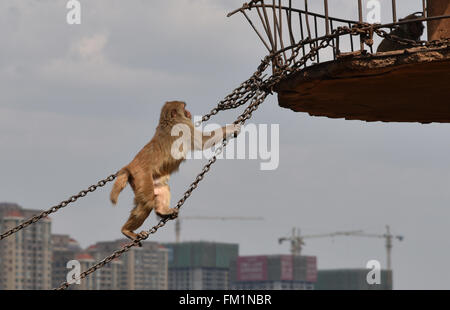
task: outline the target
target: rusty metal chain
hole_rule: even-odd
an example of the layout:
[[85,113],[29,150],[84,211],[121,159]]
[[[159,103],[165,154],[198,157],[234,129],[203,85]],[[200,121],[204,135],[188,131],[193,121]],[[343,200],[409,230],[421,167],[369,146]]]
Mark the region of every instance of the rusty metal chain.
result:
[[[276,55],[270,55],[266,57],[251,78],[244,82],[222,101],[209,113],[202,118],[202,122],[208,120],[214,115],[221,111],[238,107],[244,104],[253,97],[252,101],[242,114],[238,117],[234,123],[243,125],[252,115],[265,100],[267,96],[271,93],[274,85],[286,76],[286,72],[291,73],[296,71],[309,60],[313,60],[316,56],[319,50],[330,45],[330,41],[341,32],[356,31],[347,29],[340,28],[335,30],[333,34],[322,41],[320,44],[312,45],[310,52],[297,61],[294,61],[298,55],[301,47],[301,44],[295,49],[292,55],[283,66],[283,70],[278,70],[269,78],[263,82],[261,78],[262,74],[267,68]],[[159,229],[165,226],[168,221],[176,219],[177,215],[162,218],[157,225],[153,226],[150,230],[142,232],[137,238],[112,254],[80,274],[78,279],[82,280],[92,273],[129,251],[133,247],[137,246],[152,234],[156,233]],[[201,172],[196,177],[194,181],[185,192],[174,208],[179,210],[204,178],[206,174],[210,171],[211,167],[217,160],[217,156],[222,153],[229,141],[229,138],[223,140],[221,145],[215,151],[214,155],[203,168]],[[63,283],[55,290],[63,290],[67,288],[76,281]],[[293,69],[289,70],[287,68],[292,64]]]
[[[65,290],[77,280],[82,280],[92,273],[104,266],[128,251],[132,248],[139,245],[142,241],[147,239],[151,234],[155,234],[159,229],[165,226],[168,221],[176,219],[177,215],[162,218],[157,225],[153,226],[150,230],[142,232],[137,238],[112,254],[80,274],[79,278],[74,280],[71,282],[64,282],[57,288],[54,290]],[[194,181],[185,192],[174,208],[178,210],[183,206],[187,199],[191,196],[193,191],[197,188],[199,183],[204,179],[206,173],[210,171],[212,165],[217,161],[217,157],[222,153],[230,140],[230,138],[225,138],[222,142],[215,150],[214,155],[203,168],[201,172],[196,177]],[[252,117],[252,113],[257,110],[260,105],[264,102],[269,93],[267,92],[258,92],[252,101],[242,114],[239,116],[235,122],[243,125],[246,121]]]
[[264,72],[270,64],[271,58],[269,55],[262,60],[260,65],[255,73],[248,79],[242,83],[221,101],[220,100],[219,104],[208,113],[203,116],[201,120],[195,123],[196,127],[200,126],[201,123],[210,120],[211,117],[217,115],[221,111],[235,109],[245,104],[252,98],[255,96],[258,90],[263,78],[262,76]]
[[108,183],[113,181],[117,177],[117,173],[112,175],[111,175],[105,179],[99,181],[97,184],[89,186],[88,189],[82,191],[66,200],[63,201],[57,205],[52,207],[49,209],[29,219],[17,226],[11,229],[0,235],[0,241],[25,228],[28,226],[37,222],[51,214],[56,212],[60,209],[65,207],[70,204],[76,202],[80,198],[85,197],[89,193],[93,192],[100,187],[104,187]]

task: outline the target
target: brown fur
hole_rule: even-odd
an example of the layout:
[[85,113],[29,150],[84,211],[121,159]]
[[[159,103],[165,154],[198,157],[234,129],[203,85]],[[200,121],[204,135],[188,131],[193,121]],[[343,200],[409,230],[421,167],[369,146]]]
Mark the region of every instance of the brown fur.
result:
[[[178,101],[172,101],[165,104],[162,109],[159,123],[153,138],[136,156],[133,161],[119,171],[117,178],[110,195],[111,203],[116,204],[120,193],[129,183],[135,193],[135,207],[131,212],[130,217],[122,228],[122,233],[130,239],[135,239],[138,235],[133,232],[142,225],[153,209],[162,217],[176,215],[177,209],[169,208],[170,202],[170,189],[168,185],[169,176],[177,171],[184,158],[176,159],[171,154],[172,145],[179,137],[171,135],[172,127],[178,124],[188,125],[191,137],[191,149],[201,149],[213,146],[224,138],[235,133],[241,128],[237,125],[231,125],[223,127],[221,136],[215,133],[211,138],[211,133],[202,133],[195,130],[191,118],[191,114],[185,109],[186,103]],[[195,137],[200,137],[201,141],[197,141]],[[146,232],[140,232],[141,237]]]
[[[401,25],[389,34],[394,35],[404,39],[414,40],[415,41],[419,41],[423,33],[424,29],[423,23],[420,21],[416,21],[418,22],[413,22]],[[404,45],[387,39],[383,39],[377,49],[377,53],[380,52],[385,52],[389,51],[400,50],[413,47],[413,44]],[[412,14],[399,21],[412,20],[417,19],[422,17],[414,14]]]

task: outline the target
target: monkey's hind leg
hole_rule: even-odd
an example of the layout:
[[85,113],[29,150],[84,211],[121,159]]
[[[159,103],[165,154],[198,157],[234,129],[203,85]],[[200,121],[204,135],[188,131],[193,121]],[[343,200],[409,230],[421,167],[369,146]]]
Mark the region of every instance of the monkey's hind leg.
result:
[[174,208],[170,208],[170,201],[171,197],[170,188],[168,185],[158,185],[160,186],[156,186],[154,191],[155,195],[156,204],[155,207],[155,211],[157,215],[163,218],[175,215],[176,217],[178,213],[178,209]]
[[[137,204],[131,212],[130,216],[126,223],[123,226],[121,230],[124,235],[128,238],[132,240],[133,240],[137,239],[138,235],[134,231],[140,227],[142,226],[142,225],[149,215],[151,211],[151,209],[145,207],[145,205],[141,204]],[[140,243],[139,246],[143,246]]]
[[134,231],[140,227],[148,217],[151,211],[155,206],[155,197],[153,189],[153,181],[151,178],[145,182],[135,182],[135,208],[132,210],[129,218],[122,228],[122,233],[130,239],[134,240],[138,237],[144,238],[148,237],[148,233],[144,231],[137,235]]

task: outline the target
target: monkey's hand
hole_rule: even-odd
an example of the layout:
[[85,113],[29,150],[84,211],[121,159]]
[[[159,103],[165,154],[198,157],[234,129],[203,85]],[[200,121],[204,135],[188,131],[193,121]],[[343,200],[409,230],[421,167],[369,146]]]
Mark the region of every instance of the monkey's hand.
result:
[[143,239],[147,239],[149,236],[150,235],[149,232],[145,231],[143,231],[139,233],[138,236],[139,237]]
[[234,124],[230,125],[229,132],[227,132],[227,137],[234,136],[235,138],[240,134],[241,130],[241,125],[240,123],[238,124]]

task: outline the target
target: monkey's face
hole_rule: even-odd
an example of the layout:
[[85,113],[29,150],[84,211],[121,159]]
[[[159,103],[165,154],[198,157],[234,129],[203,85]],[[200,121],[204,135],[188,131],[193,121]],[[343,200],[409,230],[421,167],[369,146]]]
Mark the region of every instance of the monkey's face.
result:
[[183,117],[189,120],[193,119],[191,113],[187,110],[186,109],[186,103],[184,102],[180,102],[177,109],[178,115]]
[[162,111],[162,115],[167,115],[170,119],[175,120],[179,119],[180,121],[184,119],[184,120],[188,120],[190,121],[192,120],[192,116],[190,112],[186,109],[186,104],[185,102],[177,101],[173,101],[171,102],[167,102],[163,108]]

